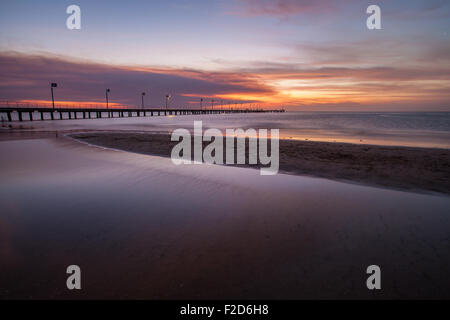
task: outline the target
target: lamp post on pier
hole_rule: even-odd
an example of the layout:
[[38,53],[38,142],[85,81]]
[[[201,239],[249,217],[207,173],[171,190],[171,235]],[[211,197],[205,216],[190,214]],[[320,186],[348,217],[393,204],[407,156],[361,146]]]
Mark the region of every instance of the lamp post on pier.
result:
[[51,89],[52,105],[53,112],[55,108],[54,100],[54,97],[53,88],[56,88],[57,87],[57,83],[51,83]]
[[168,108],[168,104],[169,100],[171,97],[171,95],[170,94],[166,94],[165,98],[166,96],[166,111]]
[[109,104],[108,98],[108,94],[110,91],[110,90],[108,87],[105,92],[106,98],[106,108],[109,109],[108,103]]

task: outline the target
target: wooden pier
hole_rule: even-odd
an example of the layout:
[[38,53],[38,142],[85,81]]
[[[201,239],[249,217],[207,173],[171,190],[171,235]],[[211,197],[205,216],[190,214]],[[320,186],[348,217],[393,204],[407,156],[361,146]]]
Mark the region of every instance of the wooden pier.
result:
[[63,120],[86,119],[117,118],[158,116],[195,115],[218,114],[245,113],[264,113],[285,112],[285,109],[275,109],[271,110],[257,109],[186,109],[182,108],[162,109],[122,108],[124,109],[114,108],[54,108],[38,108],[28,107],[24,108],[18,107],[0,107],[0,114],[2,121],[19,121],[50,120]]

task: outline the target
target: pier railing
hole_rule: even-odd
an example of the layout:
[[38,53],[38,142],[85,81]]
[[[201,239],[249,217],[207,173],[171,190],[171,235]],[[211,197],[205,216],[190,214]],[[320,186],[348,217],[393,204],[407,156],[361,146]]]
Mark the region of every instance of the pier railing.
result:
[[[0,109],[10,108],[19,109],[26,109],[30,108],[34,109],[49,108],[53,108],[52,102],[36,102],[18,101],[4,100],[0,100]],[[55,108],[60,108],[83,109],[88,109],[86,108],[95,109],[101,109],[107,106],[103,103],[59,103],[55,102]],[[117,105],[118,107],[125,108],[133,108],[125,105]],[[110,107],[116,108],[116,105]]]

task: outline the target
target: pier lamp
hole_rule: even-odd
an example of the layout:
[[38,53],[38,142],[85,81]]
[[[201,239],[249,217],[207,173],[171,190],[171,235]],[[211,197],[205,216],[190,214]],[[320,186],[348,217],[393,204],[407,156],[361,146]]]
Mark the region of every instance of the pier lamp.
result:
[[56,88],[57,87],[57,83],[51,83],[51,89],[52,105],[53,112],[55,108],[54,101],[54,97],[53,88]]
[[144,108],[144,100],[145,92],[142,92],[141,97],[142,101],[142,105],[141,106],[143,110]]
[[168,109],[168,102],[171,97],[171,96],[172,95],[168,94],[164,97],[166,97],[166,109]]
[[108,110],[108,93],[111,91],[109,90],[111,89],[107,88],[105,93],[106,95],[106,106]]

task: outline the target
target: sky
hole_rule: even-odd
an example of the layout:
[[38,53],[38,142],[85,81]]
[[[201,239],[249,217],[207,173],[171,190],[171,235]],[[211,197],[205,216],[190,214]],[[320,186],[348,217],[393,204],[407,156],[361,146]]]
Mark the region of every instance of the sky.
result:
[[[61,103],[105,103],[105,88],[110,88],[111,105],[141,106],[141,92],[146,92],[145,107],[164,106],[166,93],[172,96],[170,104],[175,107],[199,107],[201,97],[204,105],[220,104],[233,107],[283,107],[290,110],[342,111],[450,111],[450,0],[419,1],[387,0],[366,1],[362,0],[331,1],[321,0],[253,0],[79,1],[45,0],[35,1],[16,0],[1,2],[0,23],[0,101],[17,101],[45,102],[50,100],[50,82],[58,82],[54,97]],[[66,8],[73,3],[81,7],[81,30],[69,30],[66,26]],[[381,30],[369,30],[366,26],[367,6],[377,4],[381,10]]]

